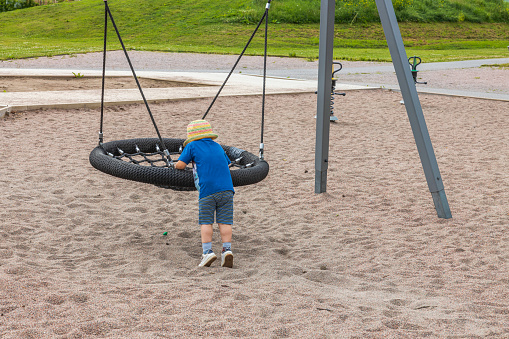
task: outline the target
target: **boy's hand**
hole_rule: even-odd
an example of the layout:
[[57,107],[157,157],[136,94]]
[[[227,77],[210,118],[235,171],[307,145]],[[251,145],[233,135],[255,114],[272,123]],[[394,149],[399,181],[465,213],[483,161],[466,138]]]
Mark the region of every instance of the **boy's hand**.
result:
[[175,165],[175,168],[181,170],[185,169],[187,165],[185,162],[179,160]]

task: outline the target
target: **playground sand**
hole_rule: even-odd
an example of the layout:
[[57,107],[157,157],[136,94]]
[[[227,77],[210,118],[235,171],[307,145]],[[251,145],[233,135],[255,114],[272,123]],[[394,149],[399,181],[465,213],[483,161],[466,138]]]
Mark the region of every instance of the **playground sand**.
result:
[[[236,188],[233,247],[235,256],[234,269],[222,269],[217,260],[210,268],[198,269],[201,249],[197,213],[197,193],[167,190],[106,175],[89,166],[88,155],[98,143],[99,111],[95,109],[34,111],[14,114],[0,121],[1,171],[0,240],[0,338],[171,338],[176,337],[247,338],[446,338],[509,337],[509,207],[508,138],[509,115],[506,102],[442,96],[420,95],[421,101],[454,218],[446,220],[437,218],[399,92],[377,91],[349,91],[336,110],[339,122],[331,125],[327,194],[314,194],[315,96],[311,94],[268,96],[265,132],[266,158],[270,165],[269,177],[255,185]],[[219,137],[216,141],[258,153],[261,97],[221,97],[208,117]],[[143,105],[106,108],[105,141],[137,137],[152,137],[156,135]],[[188,121],[201,117],[210,100],[193,100],[151,105],[163,137],[184,137]],[[212,248],[219,254],[220,240],[216,229]]]

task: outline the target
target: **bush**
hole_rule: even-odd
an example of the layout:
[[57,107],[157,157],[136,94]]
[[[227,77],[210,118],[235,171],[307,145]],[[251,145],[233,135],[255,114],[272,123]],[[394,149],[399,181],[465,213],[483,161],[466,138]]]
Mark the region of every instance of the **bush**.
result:
[[37,4],[32,0],[0,0],[0,12],[12,11],[13,10],[31,7],[35,6]]

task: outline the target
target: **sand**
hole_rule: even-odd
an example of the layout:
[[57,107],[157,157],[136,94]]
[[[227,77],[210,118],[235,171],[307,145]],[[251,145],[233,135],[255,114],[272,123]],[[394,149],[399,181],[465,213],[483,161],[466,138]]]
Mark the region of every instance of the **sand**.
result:
[[[0,92],[36,92],[53,91],[80,90],[97,89],[102,87],[102,77],[94,77],[77,75],[77,76],[7,76],[0,76]],[[199,87],[203,85],[195,83],[190,83],[143,78],[138,78],[141,88],[159,88],[182,87]],[[134,89],[138,88],[134,77],[106,77],[105,82],[105,89]]]
[[[311,94],[268,96],[265,132],[265,156],[271,167],[268,177],[258,184],[236,188],[233,248],[235,256],[234,269],[222,269],[216,261],[209,269],[198,268],[201,248],[197,214],[197,192],[180,192],[113,177],[91,168],[87,157],[98,141],[99,111],[94,109],[17,112],[0,121],[1,160],[0,173],[0,338],[164,338],[187,337],[234,338],[509,338],[509,158],[509,111],[507,102],[421,94],[421,101],[453,216],[446,220],[437,217],[425,179],[400,93],[381,90],[350,91],[336,103],[337,123],[331,125],[327,194],[314,194],[314,157],[316,97]],[[223,144],[235,146],[257,154],[260,135],[260,96],[220,98],[208,117]],[[143,105],[132,105],[106,108],[105,141],[156,135]],[[203,115],[210,99],[150,105],[163,137],[184,137],[186,123]],[[219,253],[220,239],[216,228],[213,247]]]

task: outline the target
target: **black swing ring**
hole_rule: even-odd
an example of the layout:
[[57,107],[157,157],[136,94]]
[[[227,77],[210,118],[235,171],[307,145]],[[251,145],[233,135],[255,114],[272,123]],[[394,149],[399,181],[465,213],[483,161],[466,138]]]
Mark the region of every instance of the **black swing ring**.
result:
[[[181,190],[195,190],[192,171],[180,170],[165,166],[145,166],[122,160],[123,154],[152,153],[158,153],[161,147],[159,138],[142,138],[138,139],[130,139],[107,142],[93,149],[88,159],[93,167],[105,173],[124,179],[152,184],[160,187]],[[231,161],[236,164],[235,168],[230,170],[234,187],[253,184],[261,181],[267,176],[269,169],[268,163],[249,152],[230,146],[221,145]],[[179,139],[163,138],[166,147],[170,153],[178,153],[185,139]]]

